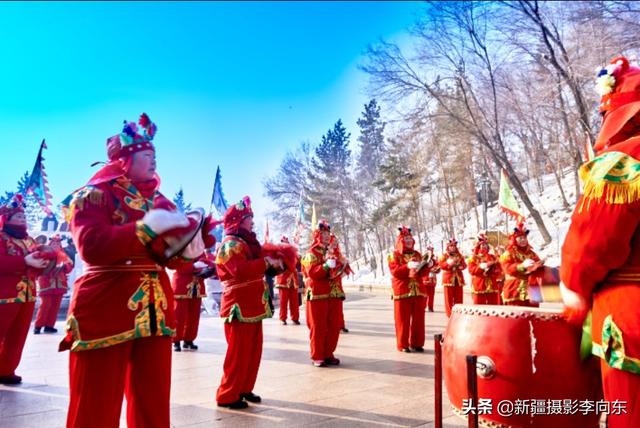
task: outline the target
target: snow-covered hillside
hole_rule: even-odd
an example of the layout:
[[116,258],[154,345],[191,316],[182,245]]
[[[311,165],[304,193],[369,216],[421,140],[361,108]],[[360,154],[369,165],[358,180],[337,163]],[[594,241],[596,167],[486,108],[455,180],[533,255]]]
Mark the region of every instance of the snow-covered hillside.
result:
[[[569,226],[570,220],[575,204],[575,180],[572,171],[566,168],[562,180],[563,189],[570,205],[570,210],[563,209],[560,191],[554,176],[550,174],[543,176],[543,183],[544,191],[539,193],[533,180],[524,183],[530,198],[543,218],[546,226],[552,238],[552,242],[544,247],[542,238],[534,221],[529,217],[523,204],[518,200],[522,210],[527,214],[526,227],[531,230],[529,238],[531,244],[540,257],[546,258],[546,264],[550,266],[558,266],[560,262],[560,249]],[[458,217],[454,220],[460,249],[465,256],[470,255],[475,239],[479,232],[473,210]],[[345,285],[390,285],[390,279],[386,265],[384,275],[379,268],[375,274],[361,261],[353,264],[361,266],[354,275],[345,280]],[[506,215],[495,204],[487,209],[488,230],[495,230],[507,233]],[[444,225],[440,224],[429,231],[427,237],[421,237],[421,242],[429,242],[434,246],[436,253],[440,254],[444,245],[449,238],[444,231]],[[512,231],[515,224],[514,219],[508,218],[508,232]],[[482,219],[482,205],[476,207],[480,219]]]

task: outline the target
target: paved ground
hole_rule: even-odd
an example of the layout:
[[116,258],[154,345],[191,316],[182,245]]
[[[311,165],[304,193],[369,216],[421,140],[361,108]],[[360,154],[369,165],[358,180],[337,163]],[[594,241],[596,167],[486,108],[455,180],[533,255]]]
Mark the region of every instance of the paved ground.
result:
[[[343,361],[338,368],[314,368],[309,361],[308,328],[303,324],[282,326],[275,318],[264,322],[264,352],[255,392],[262,396],[263,403],[242,411],[220,409],[215,406],[215,391],[220,380],[226,347],[221,321],[217,318],[203,317],[197,343],[201,348],[196,352],[174,353],[172,383],[171,416],[172,427],[190,427],[319,426],[432,426],[434,410],[433,365],[433,334],[443,332],[446,320],[444,315],[442,294],[437,294],[436,313],[427,313],[427,344],[425,354],[403,354],[395,350],[392,304],[387,295],[365,293],[353,291],[345,303],[345,316],[350,333],[341,335],[336,355]],[[54,335],[29,336],[18,372],[25,380],[19,387],[0,386],[0,425],[5,428],[22,427],[64,427],[68,399],[67,354],[55,352],[62,333]],[[465,427],[467,422],[451,414],[445,397],[445,427]],[[61,330],[63,321],[56,326]]]

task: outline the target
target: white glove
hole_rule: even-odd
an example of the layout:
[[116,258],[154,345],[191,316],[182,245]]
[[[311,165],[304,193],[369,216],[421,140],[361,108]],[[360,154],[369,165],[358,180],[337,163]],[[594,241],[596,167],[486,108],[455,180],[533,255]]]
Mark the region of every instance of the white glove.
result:
[[35,257],[33,254],[28,254],[24,259],[26,264],[31,267],[38,269],[42,269],[46,267],[47,266],[49,262],[48,260]]
[[336,267],[336,260],[334,259],[329,259],[324,263],[331,269],[332,269]]
[[190,259],[195,259],[204,253],[205,245],[201,233],[197,233],[194,238],[187,246],[183,251],[181,255],[185,258]]
[[198,261],[194,263],[193,266],[196,270],[201,270],[207,268],[208,266],[207,264],[201,261]]
[[170,211],[162,209],[152,209],[145,214],[142,220],[144,224],[150,228],[155,234],[161,234],[169,230],[188,226],[189,222],[186,216],[182,213],[175,211]]
[[278,258],[278,259],[270,257],[271,256],[266,256],[265,259],[271,268],[272,267],[280,269],[284,269],[283,262],[282,260]]
[[485,262],[483,262],[479,264],[480,269],[485,270],[487,270],[488,266],[489,265]]
[[522,263],[523,268],[527,269],[535,264],[535,261],[531,259],[525,259]]
[[407,263],[408,268],[414,270],[412,269],[416,269],[418,267],[420,263],[416,261],[412,260]]
[[452,258],[448,258],[447,260],[447,264],[450,266],[453,266],[455,262],[456,261]]

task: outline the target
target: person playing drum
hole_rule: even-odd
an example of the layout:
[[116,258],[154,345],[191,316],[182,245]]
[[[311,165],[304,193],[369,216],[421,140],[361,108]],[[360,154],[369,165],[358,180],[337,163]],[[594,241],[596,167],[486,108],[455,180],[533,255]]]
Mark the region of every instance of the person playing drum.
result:
[[509,236],[509,243],[505,251],[500,257],[500,262],[505,274],[504,284],[502,294],[503,303],[507,305],[530,306],[538,306],[538,304],[530,301],[528,290],[528,284],[536,282],[539,276],[543,274],[544,263],[533,250],[530,245],[527,238],[529,230],[525,228],[523,223],[519,223],[514,230]]
[[472,296],[474,304],[488,304],[495,305],[499,304],[499,289],[498,280],[502,274],[502,268],[496,255],[491,252],[489,243],[485,234],[480,234],[478,238],[471,257],[467,261],[469,273],[472,275]]
[[630,64],[626,58],[618,57],[601,70],[597,79],[597,88],[601,97],[600,111],[603,115],[603,122],[594,147],[597,157],[581,167],[580,175],[584,184],[584,192],[577,204],[562,248],[560,273],[562,294],[570,319],[580,324],[590,308],[592,313],[592,353],[602,359],[600,365],[605,401],[612,402],[618,400],[626,405],[625,414],[608,414],[608,427],[640,427],[640,318],[638,314],[640,301],[640,68]]
[[447,317],[451,317],[451,311],[454,305],[463,303],[463,289],[465,282],[463,272],[466,267],[466,263],[464,258],[457,247],[457,240],[453,237],[447,244],[446,249],[446,253],[441,256],[439,260],[439,266],[443,272],[442,282],[445,289],[445,306]]
[[426,293],[426,306],[429,312],[434,312],[434,305],[435,289],[437,285],[437,275],[440,271],[440,268],[438,264],[437,257],[434,252],[434,247],[430,245],[427,248],[426,253],[423,257],[423,261],[427,262],[423,268],[425,272],[422,276]]

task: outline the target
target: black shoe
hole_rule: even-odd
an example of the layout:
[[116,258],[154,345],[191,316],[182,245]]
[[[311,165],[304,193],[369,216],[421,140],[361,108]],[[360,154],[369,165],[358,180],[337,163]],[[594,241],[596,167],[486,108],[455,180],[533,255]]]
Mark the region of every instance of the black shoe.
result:
[[174,351],[177,352],[181,352],[181,347],[180,342],[175,342],[173,343],[174,349]]
[[254,403],[260,403],[261,401],[261,397],[251,392],[247,393],[244,393],[240,394],[241,398],[242,399],[249,402]]
[[41,327],[35,327],[34,330],[34,334],[36,334],[36,335],[41,333]]
[[411,353],[411,350],[408,348],[403,348],[402,347],[401,352],[407,353]]
[[292,320],[293,324],[298,325],[300,325],[300,322],[297,320],[293,320],[293,322]]
[[341,331],[343,333],[349,333],[349,330],[346,328],[342,328]]
[[340,360],[337,358],[333,358],[326,358],[323,362],[327,365],[334,365],[336,366],[340,364]]
[[422,353],[424,352],[424,348],[422,347],[412,347],[411,350],[413,352],[417,352]]
[[49,327],[45,326],[44,328],[44,332],[47,333],[57,333],[58,331],[57,329],[53,327]]
[[247,402],[246,402],[241,399],[231,403],[217,403],[217,406],[232,409],[246,409],[248,406]]
[[281,320],[281,325],[287,325],[287,324],[286,320]]
[[434,309],[433,308],[429,308],[428,311],[430,312],[434,312]]
[[186,351],[186,349],[197,350],[198,348],[198,346],[193,343],[195,342],[191,341],[184,341],[184,342],[183,346]]
[[21,376],[18,376],[14,374],[15,375],[4,376],[0,376],[0,384],[12,385],[19,384],[23,381],[22,380]]

